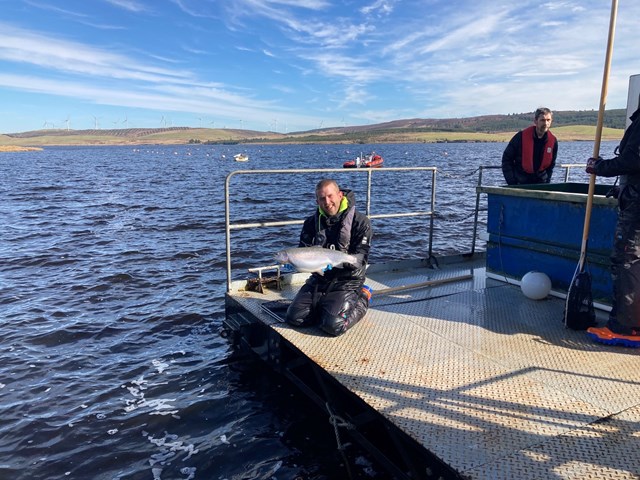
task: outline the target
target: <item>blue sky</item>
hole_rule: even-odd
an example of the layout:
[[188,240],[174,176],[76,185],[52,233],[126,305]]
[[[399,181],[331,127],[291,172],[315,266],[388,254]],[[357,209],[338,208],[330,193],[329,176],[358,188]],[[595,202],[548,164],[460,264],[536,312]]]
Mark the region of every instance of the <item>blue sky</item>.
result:
[[[543,105],[555,110],[598,110],[611,5],[607,0],[514,1],[492,0],[368,0],[0,0],[0,134],[50,128],[93,129],[177,126],[270,130],[284,133],[322,127],[363,125],[406,118],[442,118],[529,112]],[[625,108],[629,76],[640,72],[637,35],[640,4],[637,0],[620,0],[606,108]]]

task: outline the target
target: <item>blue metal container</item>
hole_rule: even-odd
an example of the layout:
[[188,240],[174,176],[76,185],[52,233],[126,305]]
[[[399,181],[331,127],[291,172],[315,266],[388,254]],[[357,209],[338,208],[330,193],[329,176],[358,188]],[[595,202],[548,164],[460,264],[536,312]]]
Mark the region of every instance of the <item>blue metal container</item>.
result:
[[[562,183],[497,187],[478,187],[479,191],[488,194],[488,209],[487,228],[489,235],[487,246],[487,272],[519,280],[529,271],[545,272],[550,278],[554,290],[566,292],[574,276],[578,264],[582,240],[588,188],[588,184]],[[596,185],[591,215],[587,254],[587,267],[592,276],[592,290],[595,302],[611,304],[610,254],[612,249],[614,229],[617,218],[617,200],[605,196],[611,185]]]

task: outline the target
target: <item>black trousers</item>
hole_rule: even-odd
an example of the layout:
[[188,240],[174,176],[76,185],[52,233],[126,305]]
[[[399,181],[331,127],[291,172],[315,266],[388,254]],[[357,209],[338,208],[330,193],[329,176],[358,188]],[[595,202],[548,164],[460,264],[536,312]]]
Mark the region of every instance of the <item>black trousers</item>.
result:
[[613,252],[611,258],[611,271],[613,287],[613,306],[610,316],[609,323],[613,331],[622,334],[632,334],[630,330],[640,330],[640,199],[632,198],[621,198],[618,214],[618,219],[615,232]]
[[286,322],[297,327],[319,326],[322,330],[331,335],[336,336],[341,335],[363,318],[368,309],[369,301],[362,291],[362,285],[354,287],[353,280],[346,284],[327,282],[317,282],[312,276],[301,288],[296,295],[288,309],[286,315]]

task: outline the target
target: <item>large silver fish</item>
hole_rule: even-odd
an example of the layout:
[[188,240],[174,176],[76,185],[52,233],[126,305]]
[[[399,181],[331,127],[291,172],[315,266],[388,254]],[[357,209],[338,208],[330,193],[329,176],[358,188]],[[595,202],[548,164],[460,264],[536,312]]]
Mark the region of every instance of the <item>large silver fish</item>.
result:
[[318,273],[322,276],[325,271],[336,267],[340,267],[345,264],[360,265],[362,262],[363,254],[354,255],[331,249],[314,246],[311,247],[302,247],[285,249],[276,253],[275,258],[281,264],[291,264],[300,272]]

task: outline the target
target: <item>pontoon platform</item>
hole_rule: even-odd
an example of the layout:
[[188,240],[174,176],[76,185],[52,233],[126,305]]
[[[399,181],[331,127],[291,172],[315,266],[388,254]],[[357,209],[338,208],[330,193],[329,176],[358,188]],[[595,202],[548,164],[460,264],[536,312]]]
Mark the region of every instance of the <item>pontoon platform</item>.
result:
[[249,348],[291,380],[327,411],[327,415],[353,428],[340,430],[362,443],[396,478],[535,479],[640,479],[640,350],[595,344],[582,332],[565,329],[562,319],[565,302],[561,294],[536,301],[524,297],[519,286],[486,273],[484,255],[444,257],[437,268],[427,261],[409,261],[370,266],[366,281],[374,290],[370,308],[364,319],[341,337],[330,337],[316,328],[296,329],[282,322],[283,309],[308,275],[287,274],[264,286],[263,292],[246,290],[246,281],[233,281],[226,297],[225,331],[239,348]]

